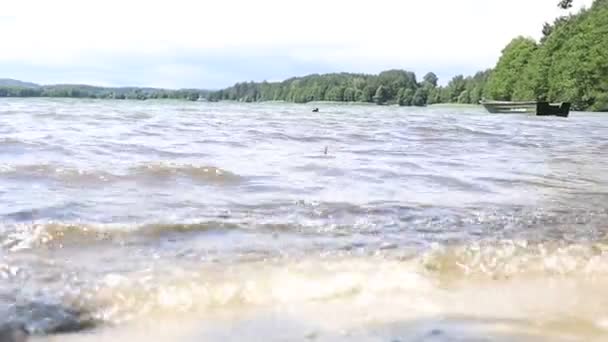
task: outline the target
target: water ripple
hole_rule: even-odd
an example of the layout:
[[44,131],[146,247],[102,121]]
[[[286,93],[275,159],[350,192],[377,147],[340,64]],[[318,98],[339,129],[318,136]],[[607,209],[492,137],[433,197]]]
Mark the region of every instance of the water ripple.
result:
[[[608,125],[602,115],[575,113],[567,120],[516,115],[487,115],[481,107],[431,106],[427,108],[324,104],[321,113],[311,113],[308,105],[277,103],[210,103],[167,101],[113,101],[53,99],[0,99],[0,322],[24,323],[31,332],[46,334],[72,327],[76,330],[99,324],[120,324],[144,317],[175,316],[214,317],[215,309],[267,308],[281,312],[287,306],[301,312],[311,306],[343,313],[335,317],[349,317],[360,303],[361,317],[395,311],[390,322],[410,321],[404,313],[420,316],[441,315],[492,317],[497,308],[506,308],[504,322],[534,322],[536,328],[577,315],[591,326],[605,310],[606,266],[608,226],[608,152],[606,148]],[[548,286],[555,279],[573,281],[573,288]]]

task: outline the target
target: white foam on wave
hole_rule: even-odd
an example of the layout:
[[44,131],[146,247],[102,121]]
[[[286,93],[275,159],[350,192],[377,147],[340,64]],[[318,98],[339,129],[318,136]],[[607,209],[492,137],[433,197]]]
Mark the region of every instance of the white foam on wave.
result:
[[[585,336],[591,340],[608,334],[604,324],[608,318],[607,301],[608,276],[598,275],[593,280],[577,275],[563,276],[525,274],[503,279],[439,274],[428,270],[420,259],[397,260],[385,258],[334,257],[268,262],[257,262],[228,265],[209,265],[187,269],[164,265],[131,274],[108,274],[89,290],[79,292],[81,298],[87,298],[86,307],[97,319],[110,323],[126,324],[123,333],[142,334],[141,326],[153,322],[192,322],[192,326],[183,325],[175,333],[186,334],[191,338],[210,335],[214,341],[231,329],[275,337],[287,336],[299,340],[311,329],[321,336],[342,336],[367,337],[386,334],[392,337],[412,337],[438,330],[449,335],[464,331],[472,337],[487,336],[540,336],[542,341],[550,337],[556,340]],[[268,325],[284,323],[293,330],[267,331]]]

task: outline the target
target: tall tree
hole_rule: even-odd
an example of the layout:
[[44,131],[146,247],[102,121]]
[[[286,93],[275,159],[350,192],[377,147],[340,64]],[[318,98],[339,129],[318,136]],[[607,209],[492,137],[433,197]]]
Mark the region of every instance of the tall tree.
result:
[[412,99],[412,105],[417,106],[425,106],[427,103],[428,92],[427,92],[426,88],[422,87],[417,89]]
[[486,95],[490,98],[498,100],[511,100],[513,96],[513,91],[527,63],[529,62],[537,48],[536,42],[530,38],[519,37],[511,41],[503,51],[493,73],[488,81],[488,85],[486,91]]
[[428,72],[423,78],[423,82],[433,87],[437,87],[438,83],[438,78],[435,73],[431,72]]
[[373,98],[375,103],[380,105],[385,104],[389,99],[389,94],[386,88],[382,85],[380,85],[377,89],[375,94]]
[[561,0],[558,4],[559,7],[563,9],[568,9],[572,7],[572,4],[573,0]]
[[413,102],[414,95],[415,95],[414,91],[410,88],[402,88],[399,90],[398,99],[398,104],[401,106],[411,106]]

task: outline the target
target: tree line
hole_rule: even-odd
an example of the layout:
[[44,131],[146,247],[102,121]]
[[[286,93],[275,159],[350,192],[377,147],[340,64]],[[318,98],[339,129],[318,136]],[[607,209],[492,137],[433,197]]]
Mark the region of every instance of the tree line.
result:
[[[543,36],[539,42],[530,38],[516,37],[505,47],[499,60],[493,69],[481,71],[472,76],[456,75],[444,86],[438,86],[437,76],[431,72],[427,74],[419,81],[413,72],[401,70],[388,70],[375,75],[345,73],[317,75],[293,78],[280,82],[252,82],[238,83],[231,87],[207,94],[210,101],[230,100],[247,102],[268,101],[286,101],[300,103],[315,101],[340,101],[421,106],[439,103],[476,103],[485,98],[495,100],[542,100],[559,102],[566,101],[572,102],[575,109],[597,111],[608,110],[608,0],[595,0],[591,7],[572,15],[559,17],[552,24],[546,23],[542,29]],[[572,0],[562,0],[558,5],[564,9],[572,7]]]
[[[591,7],[576,14],[557,18],[552,24],[545,24],[543,28],[543,36],[539,42],[523,37],[515,38],[504,50],[488,81],[485,93],[488,97],[503,100],[520,100],[535,99],[553,101],[571,101],[575,109],[598,111],[608,110],[608,0],[595,0]],[[572,5],[570,0],[563,0],[559,5],[566,8]]]
[[147,100],[150,99],[178,99],[194,101],[207,97],[208,91],[203,90],[191,89],[172,90],[152,88],[138,88],[134,87],[114,88],[98,87],[83,85],[63,85],[41,86],[0,85],[0,97],[46,97],[69,98],[113,99]]
[[293,78],[280,82],[250,82],[238,83],[231,87],[210,93],[207,98],[211,101],[219,101],[226,100],[246,102],[273,101],[285,101],[299,103],[304,103],[314,101],[329,101],[375,103],[380,105],[395,104],[402,106],[424,106],[428,104],[443,103],[478,103],[483,98],[486,84],[491,73],[490,70],[479,72],[472,76],[466,77],[459,75],[455,77],[445,86],[438,86],[438,76],[432,72],[427,73],[421,80],[417,80],[415,73],[403,70],[388,70],[375,75],[348,73],[313,75]]
[[[444,86],[439,86],[437,75],[430,71],[419,80],[414,72],[392,69],[375,75],[351,73],[316,74],[291,78],[281,82],[242,82],[221,90],[209,91],[192,89],[180,90],[170,90],[150,88],[108,88],[79,85],[30,86],[11,83],[0,86],[0,97],[14,96],[25,97],[59,97],[133,99],[175,99],[220,101],[225,100],[248,102],[271,101],[284,101],[300,103],[315,101],[329,101],[375,103],[380,105],[421,106],[440,103],[477,103],[484,98],[495,100],[522,100],[571,101],[574,109],[599,111],[608,110],[608,0],[595,0],[590,8],[582,10],[578,13],[557,18],[553,23],[546,23],[542,29],[543,36],[538,42],[530,38],[516,37],[505,47],[499,60],[493,69],[478,72],[473,76],[456,75]],[[572,0],[560,0],[559,7],[566,9],[572,7]]]

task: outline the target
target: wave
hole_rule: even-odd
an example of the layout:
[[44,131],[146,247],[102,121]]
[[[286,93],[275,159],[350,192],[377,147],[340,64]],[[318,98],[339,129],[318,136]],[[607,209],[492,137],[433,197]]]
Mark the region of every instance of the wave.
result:
[[444,137],[457,136],[461,137],[464,135],[471,137],[501,138],[507,138],[511,136],[496,129],[489,130],[477,129],[460,125],[451,125],[447,126],[439,125],[413,125],[409,127],[413,132],[420,133],[423,137],[428,137],[428,135],[434,135]]
[[528,276],[572,276],[585,277],[608,276],[608,240],[604,239],[596,242],[584,243],[571,243],[564,241],[531,242],[524,240],[505,240],[490,242],[479,242],[458,246],[444,246],[436,245],[420,257],[419,262],[426,270],[443,277],[484,277],[494,279]]
[[[599,241],[608,233],[604,223],[608,217],[608,210],[600,209],[591,210],[586,206],[577,207],[531,208],[524,206],[495,206],[491,203],[478,203],[470,206],[442,207],[431,206],[425,207],[407,206],[397,202],[383,201],[357,205],[352,203],[303,201],[286,201],[256,204],[232,203],[227,207],[205,208],[200,214],[167,221],[163,215],[149,218],[145,221],[128,221],[107,223],[82,220],[78,214],[82,204],[71,202],[60,206],[42,207],[3,214],[4,223],[0,223],[0,244],[17,249],[76,245],[80,244],[133,240],[142,243],[170,235],[174,238],[200,233],[222,231],[236,231],[261,235],[284,233],[296,238],[305,238],[312,243],[317,239],[338,238],[351,239],[357,237],[363,239],[369,249],[373,249],[378,241],[404,246],[411,245],[428,245],[435,242],[440,243],[464,244],[481,239],[512,240],[532,242],[550,240],[572,243],[583,241]],[[339,239],[332,245],[332,240],[323,240],[337,249],[343,241]],[[584,203],[591,203],[592,199],[585,199]]]
[[11,152],[17,152],[24,153],[29,150],[38,148],[41,144],[31,141],[23,140],[16,138],[0,138],[0,150]]
[[599,298],[605,298],[608,279],[604,247],[579,245],[547,247],[543,244],[527,245],[522,242],[502,242],[496,245],[440,248],[420,255],[397,258],[389,255],[359,256],[346,254],[312,256],[237,263],[202,263],[186,265],[174,260],[157,260],[134,272],[107,273],[86,283],[66,283],[65,287],[78,289],[66,292],[62,299],[65,303],[78,303],[78,311],[89,313],[86,320],[113,324],[166,317],[214,317],[214,313],[230,310],[237,312],[263,308],[292,308],[290,312],[309,318],[320,310],[327,312],[339,311],[352,321],[353,326],[371,323],[362,319],[372,317],[374,322],[395,322],[437,315],[443,317],[489,317],[501,322],[525,322],[537,328],[558,329],[553,331],[568,331],[572,326],[558,326],[576,317],[577,324],[584,324],[600,329],[606,304]]
[[[541,241],[521,238],[517,239],[501,238],[474,240],[459,243],[433,242],[431,238],[426,245],[414,244],[417,253],[414,261],[426,271],[442,276],[457,277],[482,276],[493,277],[510,277],[520,275],[608,275],[608,236],[603,235],[590,241],[589,238],[569,241],[565,238]],[[310,238],[328,233],[316,222],[235,222],[227,219],[188,223],[153,223],[137,225],[131,224],[87,224],[47,223],[0,225],[0,249],[13,252],[29,249],[48,248],[81,247],[86,245],[106,242],[110,246],[118,242],[146,242],[169,237],[173,239],[180,236],[186,239],[190,233],[200,233],[239,230],[243,232],[266,233],[314,233]],[[409,257],[413,248],[402,240],[386,241],[379,244],[360,245],[369,247],[363,252],[368,254],[380,253],[390,258],[402,259],[404,250]],[[414,230],[418,234],[422,233],[442,235],[441,230],[436,233],[428,223],[446,224],[432,219],[421,223],[415,214],[407,223],[427,227]],[[342,226],[333,224],[324,228],[332,234],[344,234],[343,230],[355,230],[359,234],[364,233],[355,226]],[[327,253],[344,253],[345,247],[336,240],[333,250],[327,250],[325,245],[317,246]],[[318,216],[335,216],[330,211],[319,211]],[[385,233],[394,233],[388,228]],[[370,232],[372,236],[380,232]],[[454,219],[446,222],[453,223]]]
[[[182,256],[163,254],[156,242],[150,245],[158,258],[134,257],[114,265],[88,264],[83,268],[72,262],[48,261],[50,269],[31,262],[37,250],[18,253],[23,249],[41,247],[76,246],[77,255],[112,254],[111,250],[128,249],[115,255],[127,256],[132,251],[141,251],[141,246],[117,244],[121,239],[154,238],[210,231],[251,228],[220,220],[188,224],[103,225],[53,224],[0,226],[0,278],[7,280],[0,288],[0,305],[4,299],[3,289],[25,284],[44,287],[28,302],[49,301],[57,305],[40,309],[49,319],[41,320],[39,315],[24,316],[29,330],[44,333],[59,331],[57,327],[88,327],[92,324],[117,324],[158,319],[187,317],[213,320],[217,312],[232,311],[238,313],[267,308],[281,310],[288,307],[302,322],[311,319],[321,310],[334,313],[333,317],[350,320],[330,322],[355,327],[371,323],[363,319],[371,317],[373,322],[401,322],[422,317],[488,317],[515,329],[509,321],[549,331],[571,333],[583,325],[604,333],[605,309],[608,285],[608,237],[577,241],[558,240],[490,239],[457,243],[446,241],[428,246],[404,246],[397,243],[389,247],[366,251],[319,248],[302,254],[260,253],[261,258],[233,258],[189,259]],[[358,207],[346,205],[317,206],[318,215],[325,217],[338,213],[364,210]],[[102,241],[111,243],[88,250],[88,244]],[[397,208],[390,206],[376,213],[385,216]],[[69,249],[61,252],[61,258],[71,256]],[[41,252],[43,260],[54,253]],[[268,223],[268,229],[283,229]],[[576,317],[576,328],[572,324],[572,317]],[[402,208],[406,213],[415,209]]]
[[256,131],[256,134],[261,135],[267,138],[272,139],[289,141],[293,141],[309,143],[320,142],[331,142],[336,143],[341,141],[336,138],[329,136],[314,135],[302,136],[291,135],[284,133],[279,132],[269,133],[264,133]]
[[121,226],[113,225],[97,225],[77,224],[48,223],[44,224],[19,224],[0,226],[0,247],[14,252],[27,249],[39,248],[44,246],[49,247],[61,247],[72,244],[77,245],[83,245],[95,242],[114,239],[122,235],[128,234],[128,230]]
[[201,223],[181,224],[162,224],[158,223],[138,225],[114,224],[52,223],[30,224],[19,224],[4,226],[0,231],[0,246],[13,252],[21,250],[43,248],[53,248],[76,247],[104,242],[108,243],[123,242],[127,240],[156,238],[169,234],[181,234],[193,232],[203,232],[216,230],[237,229],[239,225],[215,221]]
[[188,164],[182,164],[161,162],[163,163],[149,163],[131,169],[132,174],[139,178],[160,181],[170,179],[176,177],[184,177],[194,181],[209,184],[232,184],[237,183],[242,180],[239,175],[223,169],[212,166],[203,166]]
[[27,143],[19,139],[13,138],[0,138],[0,146],[7,145],[21,144],[25,144]]
[[113,173],[95,169],[84,169],[72,166],[65,166],[46,163],[39,164],[17,165],[0,164],[0,176],[29,180],[36,179],[56,181],[66,184],[88,185],[92,186],[125,180],[144,181],[170,181],[181,176],[197,183],[222,185],[238,183],[242,178],[238,175],[223,169],[212,166],[201,166],[189,164],[161,163],[153,163],[145,164],[131,168],[127,174]]
[[63,166],[43,163],[41,164],[17,165],[0,165],[0,175],[22,179],[48,179],[65,183],[92,184],[110,182],[118,179],[119,177],[110,173],[97,170],[87,170],[69,166]]
[[75,223],[45,223],[0,225],[0,253],[3,249],[13,252],[25,250],[34,250],[44,248],[51,249],[73,247],[79,247],[95,244],[122,244],[126,242],[143,244],[170,236],[172,240],[178,237],[188,238],[188,234],[199,234],[209,232],[240,230],[244,232],[254,231],[258,233],[269,233],[305,231],[307,226],[303,225],[284,223],[265,223],[251,224],[226,221],[210,221],[187,223],[150,223],[138,225],[134,224],[97,224]]

